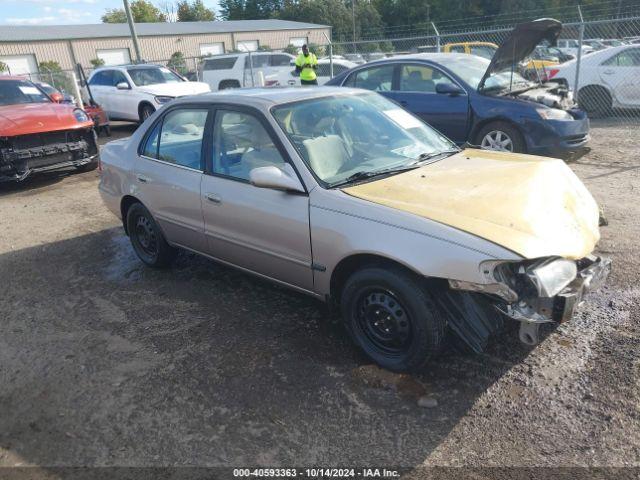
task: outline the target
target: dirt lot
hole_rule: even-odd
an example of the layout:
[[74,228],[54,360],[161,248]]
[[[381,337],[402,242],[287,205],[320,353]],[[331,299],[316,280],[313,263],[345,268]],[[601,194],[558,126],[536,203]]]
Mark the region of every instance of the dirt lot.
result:
[[[638,309],[640,301],[640,159],[637,128],[622,128],[600,123],[593,126],[593,152],[572,166],[605,209],[610,225],[603,228],[599,251],[614,258],[614,270],[609,287],[590,297],[573,322],[562,326],[532,351],[519,343],[513,331],[505,334],[483,356],[448,351],[421,375],[405,376],[381,373],[356,351],[319,303],[193,255],[182,254],[173,269],[153,272],[138,262],[117,220],[103,208],[97,192],[97,173],[41,176],[19,186],[0,185],[0,268],[3,289],[0,298],[0,465],[68,466],[73,465],[272,465],[388,465],[414,467],[421,465],[492,466],[640,466],[640,327]],[[424,395],[437,401],[437,406],[423,409],[416,400]],[[131,127],[115,127],[116,135],[130,135]]]

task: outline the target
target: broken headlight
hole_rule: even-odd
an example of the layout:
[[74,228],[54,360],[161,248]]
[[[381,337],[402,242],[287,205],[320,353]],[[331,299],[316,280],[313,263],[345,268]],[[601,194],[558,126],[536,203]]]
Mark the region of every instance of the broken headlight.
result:
[[553,297],[559,293],[570,283],[576,278],[577,272],[577,267],[575,262],[564,259],[552,259],[546,261],[527,270],[526,274],[536,287],[541,297]]
[[546,120],[565,120],[565,121],[574,119],[569,113],[563,110],[555,108],[538,108],[536,110],[540,117]]

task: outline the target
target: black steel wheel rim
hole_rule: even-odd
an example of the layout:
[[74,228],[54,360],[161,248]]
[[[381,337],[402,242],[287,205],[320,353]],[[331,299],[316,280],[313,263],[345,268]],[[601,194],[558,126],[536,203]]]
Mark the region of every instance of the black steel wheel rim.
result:
[[145,216],[137,216],[135,227],[135,235],[137,246],[144,255],[152,259],[156,257],[158,253],[158,239],[154,228],[150,220]]
[[367,289],[357,299],[354,312],[357,327],[371,348],[387,356],[398,356],[407,352],[410,346],[412,338],[412,321],[405,308],[393,293],[387,290],[379,289]]

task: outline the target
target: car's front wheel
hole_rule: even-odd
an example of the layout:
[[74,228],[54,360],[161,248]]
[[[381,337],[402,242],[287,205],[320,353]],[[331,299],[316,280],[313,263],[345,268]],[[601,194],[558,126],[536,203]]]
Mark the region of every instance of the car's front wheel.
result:
[[381,366],[390,370],[402,372],[418,370],[439,352],[444,338],[446,322],[430,295],[411,274],[398,268],[369,267],[355,273],[347,280],[341,295],[341,313],[347,329],[352,339],[364,352],[368,357]]
[[587,113],[589,117],[593,118],[606,117],[611,113],[612,107],[612,97],[606,89],[596,85],[589,85],[579,90],[578,95],[578,106]]
[[482,149],[507,152],[526,153],[526,146],[523,138],[519,131],[511,125],[505,122],[491,122],[483,127],[477,134],[475,143],[481,147]]
[[127,230],[134,250],[140,259],[149,266],[158,268],[165,267],[171,264],[176,255],[177,251],[167,243],[160,229],[150,213],[141,203],[135,203],[127,210]]

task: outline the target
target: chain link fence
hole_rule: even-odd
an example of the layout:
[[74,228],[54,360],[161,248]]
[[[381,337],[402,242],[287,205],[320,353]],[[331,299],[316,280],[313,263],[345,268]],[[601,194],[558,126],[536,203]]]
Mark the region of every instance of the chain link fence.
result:
[[[319,60],[318,79],[321,84],[354,66],[380,59],[418,53],[442,52],[467,53],[489,59],[511,31],[514,25],[496,26],[471,30],[442,31],[432,22],[424,30],[428,33],[423,35],[329,43],[329,38],[301,39],[290,39],[285,32],[272,38],[273,46],[249,42],[237,42],[231,51],[217,55],[186,57],[178,52],[169,59],[147,59],[146,62],[169,67],[190,80],[208,83],[212,90],[258,86],[299,85],[300,81],[295,72],[294,60],[302,42],[306,41]],[[514,72],[531,81],[565,80],[579,104],[592,118],[605,117],[622,125],[640,125],[640,16],[630,15],[622,18],[568,22],[564,24],[557,46],[538,45],[531,57],[514,66]],[[61,70],[52,72],[40,72],[29,75],[33,80],[45,82],[69,96],[74,96],[72,71]],[[89,77],[92,69],[85,66],[85,74]]]

